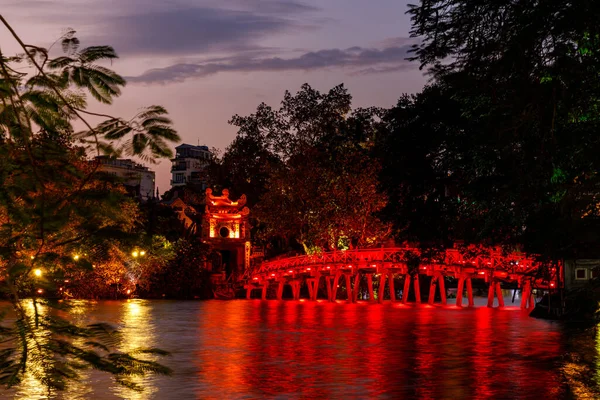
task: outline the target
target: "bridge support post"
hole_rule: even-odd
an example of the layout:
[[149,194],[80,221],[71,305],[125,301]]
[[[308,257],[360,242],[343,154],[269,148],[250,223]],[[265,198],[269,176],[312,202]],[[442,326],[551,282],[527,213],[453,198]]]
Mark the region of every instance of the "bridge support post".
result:
[[488,302],[487,306],[489,307],[493,307],[494,297],[494,293],[498,299],[498,306],[500,307],[504,307],[504,298],[503,300],[501,289],[500,282],[494,279],[492,279],[489,286],[488,293]]
[[523,285],[521,303],[521,309],[526,310],[524,309],[531,310],[535,307],[535,303],[532,292],[531,282],[530,280],[526,280]]
[[360,272],[357,271],[356,275],[354,277],[353,297],[353,302],[357,302],[358,298],[359,291],[360,287]]
[[317,275],[316,277],[310,280],[313,283],[309,283],[309,287],[311,284],[312,286],[311,300],[316,301],[318,296],[318,292],[320,279],[320,275]]
[[372,278],[372,274],[370,273],[367,274],[367,283],[368,289],[369,301],[374,301],[373,286]]
[[351,280],[351,276],[347,274],[345,274],[346,287],[347,295],[347,300],[350,302],[352,302],[353,295],[352,293]]
[[460,276],[458,283],[457,293],[456,298],[456,306],[458,307],[462,307],[462,302],[464,287],[465,280],[464,276]]
[[301,282],[296,280],[297,281],[294,281],[290,282],[292,287],[293,297],[294,300],[299,300],[300,296],[300,288]]
[[416,303],[419,304],[421,303],[421,298],[419,280],[419,275],[418,273],[414,276],[413,280],[415,295]]
[[262,291],[261,298],[263,300],[267,300],[267,295],[268,283],[264,283],[262,287]]
[[246,296],[246,297],[248,300],[251,299],[252,286],[249,283],[246,288],[247,289]]
[[277,295],[277,300],[282,300],[282,296],[285,282],[282,280],[280,280],[278,284]]
[[410,285],[411,281],[412,278],[410,274],[405,274],[404,279],[404,287],[402,297],[402,303],[405,304],[407,303],[410,289]]
[[382,273],[380,275],[379,285],[378,296],[378,301],[380,304],[383,303],[384,297],[385,284],[386,278],[386,274]]
[[431,305],[434,303],[436,287],[437,285],[438,278],[437,274],[431,277],[433,278],[431,279],[429,293],[428,304]]
[[466,278],[468,302],[469,307],[474,307],[473,293],[472,286],[472,280],[470,276]]
[[341,274],[339,271],[335,276],[333,281],[332,290],[331,288],[332,296],[331,301],[336,301],[337,297],[337,290],[339,282],[339,277],[340,279]]
[[389,280],[390,300],[392,303],[396,301],[396,296],[394,284],[394,274],[391,272],[389,272],[388,280]]
[[328,301],[333,301],[332,298],[332,277],[330,276],[326,276],[325,279],[327,290]]
[[318,276],[315,278],[311,278],[307,279],[307,283],[309,291],[309,296],[310,300],[316,300],[317,298],[319,282],[320,277]]

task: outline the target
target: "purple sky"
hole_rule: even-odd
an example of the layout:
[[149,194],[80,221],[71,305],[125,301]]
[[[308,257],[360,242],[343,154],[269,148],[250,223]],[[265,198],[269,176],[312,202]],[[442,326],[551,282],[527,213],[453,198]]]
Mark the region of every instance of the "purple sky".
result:
[[[408,38],[409,22],[405,0],[73,0],[2,0],[2,13],[26,42],[47,47],[67,28],[75,28],[83,46],[107,44],[114,46],[121,58],[111,66],[128,79],[128,86],[111,107],[93,106],[92,110],[128,117],[145,105],[160,104],[167,108],[183,141],[224,149],[231,141],[237,131],[226,123],[233,114],[250,114],[261,101],[277,107],[286,89],[295,92],[305,81],[322,92],[342,82],[349,88],[355,106],[392,106],[402,93],[419,91],[426,81],[417,64],[405,61],[406,51],[411,42]],[[165,161],[154,167],[161,193],[169,188],[170,163]],[[18,50],[5,29],[0,27],[0,47],[5,55]]]

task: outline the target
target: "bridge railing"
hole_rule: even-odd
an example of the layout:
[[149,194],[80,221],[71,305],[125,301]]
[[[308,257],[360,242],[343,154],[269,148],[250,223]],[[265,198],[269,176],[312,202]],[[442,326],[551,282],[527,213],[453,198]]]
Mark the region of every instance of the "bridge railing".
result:
[[[346,264],[358,268],[368,268],[370,262],[374,265],[383,263],[392,264],[406,265],[421,255],[421,251],[417,248],[405,247],[396,247],[392,248],[361,249],[325,252],[308,255],[304,255],[263,262],[258,269],[252,273],[257,274],[264,274],[296,269],[316,265],[325,265],[338,266]],[[435,264],[449,266],[460,266],[465,267],[470,266],[480,269],[500,270],[509,273],[516,273],[525,274],[538,268],[539,264],[536,260],[521,253],[505,254],[500,251],[493,250],[482,254],[474,255],[466,254],[457,249],[447,249],[431,260],[421,262],[421,265],[430,265]]]

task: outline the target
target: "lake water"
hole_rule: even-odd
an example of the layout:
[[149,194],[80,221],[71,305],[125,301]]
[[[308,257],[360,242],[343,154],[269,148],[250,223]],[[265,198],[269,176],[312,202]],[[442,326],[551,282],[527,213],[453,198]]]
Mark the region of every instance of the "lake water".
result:
[[[160,360],[175,370],[172,377],[152,376],[139,381],[147,388],[141,394],[115,385],[106,374],[86,371],[82,380],[57,397],[68,399],[180,399],[326,398],[357,399],[385,398],[420,399],[438,398],[443,399],[560,399],[569,396],[594,396],[589,386],[576,380],[581,374],[590,385],[600,376],[594,366],[597,358],[594,338],[588,334],[576,340],[558,323],[530,318],[516,307],[500,309],[444,307],[440,306],[360,303],[355,304],[301,301],[269,301],[251,300],[190,302],[131,300],[127,301],[76,302],[76,318],[108,322],[121,326],[124,335],[122,348],[157,347],[170,351],[172,355]],[[31,400],[47,398],[32,379],[27,379],[17,390],[0,392],[0,397]],[[587,360],[564,356],[580,350]],[[486,299],[477,299],[479,305],[485,304]],[[590,370],[582,365],[589,360]]]

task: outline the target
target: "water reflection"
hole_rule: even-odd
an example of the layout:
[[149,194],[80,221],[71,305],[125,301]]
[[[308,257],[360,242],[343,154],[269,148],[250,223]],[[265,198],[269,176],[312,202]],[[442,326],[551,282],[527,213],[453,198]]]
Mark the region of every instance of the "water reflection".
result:
[[[92,372],[86,376],[85,388],[79,385],[71,398],[116,399],[195,399],[282,398],[403,398],[407,399],[514,398],[560,399],[567,395],[561,364],[569,338],[558,324],[529,318],[515,306],[504,309],[439,307],[392,304],[275,301],[181,302],[132,300],[128,302],[85,303],[87,317],[120,324],[124,335],[121,350],[128,351],[141,347],[159,347],[173,352],[172,358],[158,360],[175,369],[174,377],[149,377],[139,381],[147,388],[142,394],[116,387],[106,376]],[[600,352],[600,332],[596,343],[590,341],[595,363]],[[35,392],[21,388],[21,398],[37,398]],[[593,377],[600,382],[600,371],[594,363]]]

